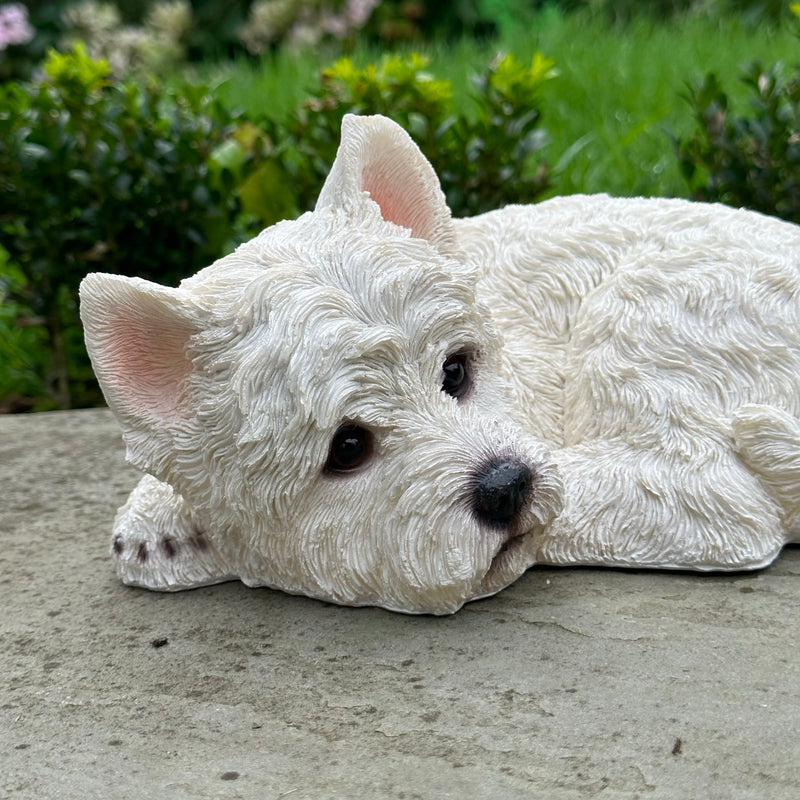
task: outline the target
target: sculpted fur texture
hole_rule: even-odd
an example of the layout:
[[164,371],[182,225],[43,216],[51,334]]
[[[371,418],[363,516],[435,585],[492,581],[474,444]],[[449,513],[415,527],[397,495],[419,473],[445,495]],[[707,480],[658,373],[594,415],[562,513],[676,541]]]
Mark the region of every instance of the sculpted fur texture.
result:
[[115,275],[90,274],[80,288],[87,347],[109,405],[121,423],[129,461],[146,473],[113,522],[112,554],[123,582],[158,590],[184,589],[234,579],[348,605],[376,605],[402,612],[444,614],[505,587],[535,563],[719,570],[763,568],[800,534],[800,227],[746,211],[676,200],[576,196],[502,209],[473,219],[452,220],[433,170],[405,132],[387,118],[347,116],[339,152],[314,211],[273,226],[174,289]]

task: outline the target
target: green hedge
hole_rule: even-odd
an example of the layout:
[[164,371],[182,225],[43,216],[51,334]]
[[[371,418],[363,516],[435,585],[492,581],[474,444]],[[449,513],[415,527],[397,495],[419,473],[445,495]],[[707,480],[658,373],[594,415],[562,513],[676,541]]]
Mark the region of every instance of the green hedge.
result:
[[342,115],[348,112],[389,113],[414,133],[442,176],[443,185],[456,214],[476,213],[511,201],[535,201],[547,185],[547,169],[535,156],[544,141],[538,97],[539,88],[551,75],[552,63],[540,56],[523,65],[509,55],[497,59],[475,78],[475,108],[469,117],[453,109],[451,85],[430,76],[420,56],[387,57],[378,64],[358,70],[345,58],[322,72],[320,90],[281,125],[266,117],[248,120],[232,114],[212,99],[206,86],[167,87],[153,80],[110,82],[108,63],[90,58],[80,43],[68,53],[51,52],[45,61],[42,81],[0,85],[0,238],[8,263],[0,268],[0,333],[15,353],[0,362],[0,393],[35,393],[30,405],[40,408],[93,404],[101,399],[84,350],[78,318],[77,287],[86,272],[99,270],[173,283],[205,266],[262,227],[311,208],[336,152]]
[[312,207],[338,147],[342,117],[347,113],[381,113],[392,117],[411,133],[436,170],[454,215],[465,216],[496,208],[512,202],[534,202],[548,188],[547,165],[536,156],[547,140],[541,121],[540,88],[553,74],[553,63],[539,54],[528,64],[519,63],[511,54],[498,57],[483,72],[473,77],[473,105],[470,116],[454,107],[451,82],[435,79],[427,70],[428,60],[412,53],[408,56],[385,56],[379,63],[357,68],[347,57],[322,70],[319,92],[302,104],[285,124],[266,119],[259,120],[272,146],[264,151],[265,162],[246,187],[256,186],[265,203],[274,204],[279,197],[280,209],[244,204],[265,225]]
[[721,202],[750,208],[800,223],[800,70],[789,78],[780,64],[766,67],[755,62],[744,69],[741,78],[749,90],[750,114],[735,113],[727,92],[714,74],[707,75],[691,88],[689,98],[696,120],[696,132],[677,142],[679,163],[696,199]]
[[51,52],[44,64],[44,79],[37,83],[0,85],[0,239],[10,261],[24,277],[24,284],[6,280],[3,294],[45,325],[51,357],[47,376],[42,376],[56,405],[68,408],[77,389],[79,403],[96,400],[80,336],[74,336],[77,324],[77,286],[85,273],[97,269],[171,282],[206,265],[223,251],[238,218],[238,201],[213,168],[212,153],[233,129],[234,119],[200,87],[183,87],[179,92],[155,84],[109,83],[107,63],[91,60],[79,44],[70,54]]

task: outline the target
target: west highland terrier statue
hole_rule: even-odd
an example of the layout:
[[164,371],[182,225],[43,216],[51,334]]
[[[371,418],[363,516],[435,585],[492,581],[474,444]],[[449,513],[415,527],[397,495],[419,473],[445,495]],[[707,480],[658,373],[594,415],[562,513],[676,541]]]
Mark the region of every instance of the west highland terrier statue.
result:
[[122,426],[129,461],[146,472],[115,520],[111,550],[123,582],[156,590],[179,590],[235,579],[348,605],[376,605],[402,612],[444,614],[504,588],[534,563],[739,571],[769,565],[787,541],[800,539],[800,227],[751,212],[677,200],[576,196],[499,210],[473,219],[453,220],[432,168],[405,132],[385,117],[347,117],[343,122],[341,147],[314,211],[274,226],[173,289],[113,274],[90,274],[80,287],[87,348],[109,405]]

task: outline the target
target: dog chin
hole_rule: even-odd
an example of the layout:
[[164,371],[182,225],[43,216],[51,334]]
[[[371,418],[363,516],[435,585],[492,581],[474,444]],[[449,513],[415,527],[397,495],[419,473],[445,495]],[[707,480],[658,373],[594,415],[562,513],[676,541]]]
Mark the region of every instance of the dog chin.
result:
[[[515,581],[528,569],[536,563],[536,554],[542,531],[561,510],[560,480],[552,468],[546,470],[539,468],[540,481],[538,490],[542,496],[542,501],[531,506],[503,535],[499,536],[490,562],[483,575],[474,583],[475,591],[465,602],[486,598],[500,591]],[[546,475],[547,480],[540,479]]]
[[528,531],[522,533],[510,535],[500,546],[492,559],[489,567],[478,585],[478,592],[473,599],[479,599],[491,596],[515,581],[534,563],[534,551],[532,545],[533,533]]

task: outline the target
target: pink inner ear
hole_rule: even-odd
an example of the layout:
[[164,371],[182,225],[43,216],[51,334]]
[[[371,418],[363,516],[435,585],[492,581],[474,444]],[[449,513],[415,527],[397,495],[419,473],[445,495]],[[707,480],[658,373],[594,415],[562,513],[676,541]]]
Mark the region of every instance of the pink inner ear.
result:
[[192,365],[185,351],[185,345],[193,330],[188,323],[167,313],[162,309],[133,307],[126,304],[116,308],[117,315],[106,330],[102,344],[106,391],[110,404],[120,406],[122,410],[138,418],[155,422],[176,420],[186,415],[183,394],[184,384],[191,371]]
[[411,230],[414,237],[433,240],[436,227],[434,216],[435,196],[426,185],[423,178],[405,161],[398,159],[393,163],[388,159],[370,161],[364,165],[361,177],[361,188],[369,193],[371,199],[379,205],[383,219]]

